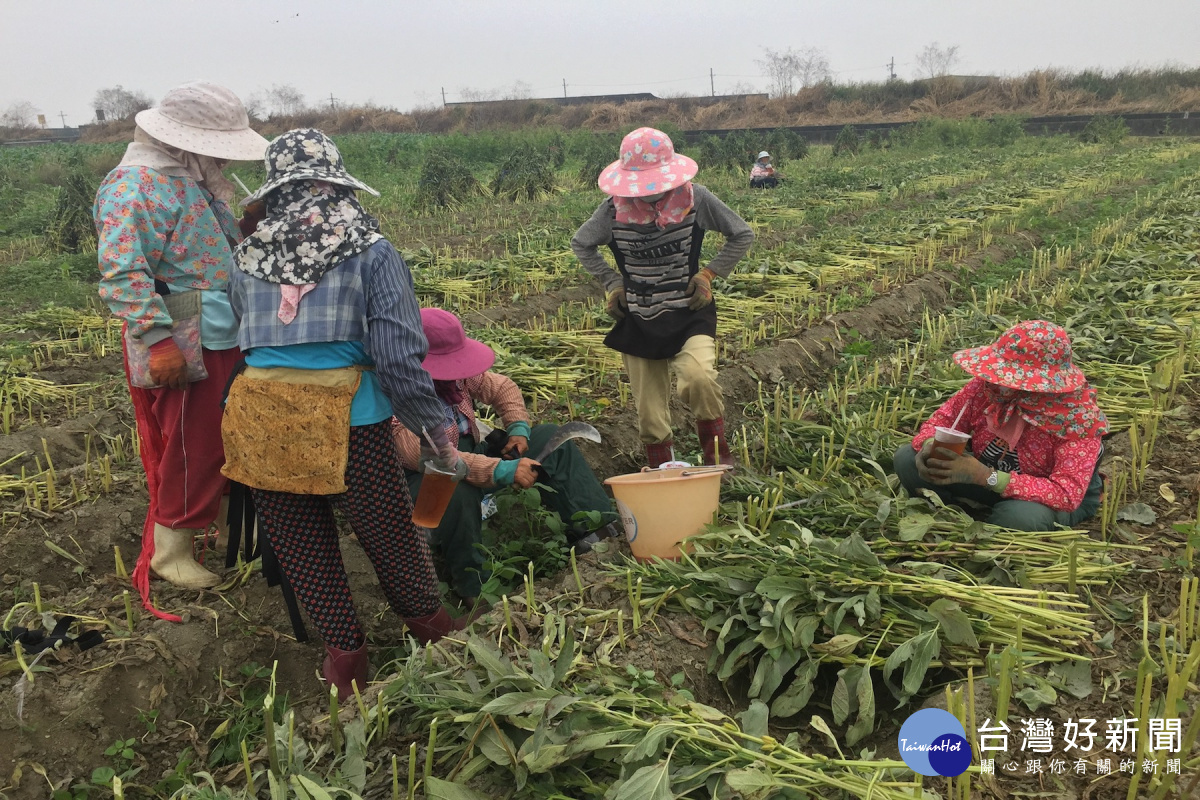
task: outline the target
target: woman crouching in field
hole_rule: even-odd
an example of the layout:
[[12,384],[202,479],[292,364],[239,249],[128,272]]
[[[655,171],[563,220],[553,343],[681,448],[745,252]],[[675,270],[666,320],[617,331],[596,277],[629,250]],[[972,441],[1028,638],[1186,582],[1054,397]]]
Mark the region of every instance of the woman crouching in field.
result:
[[371,561],[388,601],[418,640],[428,643],[466,625],[444,610],[428,545],[412,522],[412,502],[392,439],[392,416],[416,433],[426,428],[434,446],[422,448],[420,459],[462,479],[467,468],[445,435],[443,407],[421,362],[427,348],[409,269],[356,199],[355,189],[376,192],[347,173],[335,144],[319,130],[292,130],[270,143],[267,153],[268,182],[245,203],[263,202],[265,218],[240,246],[229,296],[241,324],[238,341],[247,367],[231,384],[222,428],[229,477],[251,487],[260,531],[267,536],[284,572],[326,643],[323,676],[345,696],[353,680],[365,688],[368,660],[364,633],[356,614],[340,551],[334,508],[342,512]]
[[[920,488],[933,490],[947,503],[963,498],[991,508],[987,522],[1015,530],[1044,531],[1059,525],[1071,527],[1093,516],[1100,506],[1103,482],[1098,468],[1108,424],[1083,373],[1072,362],[1071,344],[1065,329],[1045,321],[1027,321],[1008,329],[995,344],[955,352],[953,360],[975,377],[945,403],[895,455],[894,468],[906,491],[915,496]],[[954,429],[968,435],[970,452],[960,452],[966,437],[942,434],[945,439],[961,438],[958,444],[934,441],[939,429]]]

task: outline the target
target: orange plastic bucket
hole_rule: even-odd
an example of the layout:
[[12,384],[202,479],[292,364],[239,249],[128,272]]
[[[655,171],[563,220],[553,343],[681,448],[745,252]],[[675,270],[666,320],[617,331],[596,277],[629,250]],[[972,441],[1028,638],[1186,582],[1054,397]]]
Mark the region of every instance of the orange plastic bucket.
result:
[[682,554],[680,542],[702,531],[704,526],[711,523],[718,509],[721,479],[726,469],[699,467],[678,467],[650,470],[611,477],[604,482],[611,487],[633,555],[640,561],[648,561],[656,557],[668,560],[678,560]]

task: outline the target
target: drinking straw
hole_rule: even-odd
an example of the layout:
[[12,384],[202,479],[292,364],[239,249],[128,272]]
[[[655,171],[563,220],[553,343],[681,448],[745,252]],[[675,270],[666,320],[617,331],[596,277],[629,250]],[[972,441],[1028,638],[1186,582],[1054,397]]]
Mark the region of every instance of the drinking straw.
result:
[[951,426],[953,430],[958,431],[958,424],[962,417],[965,411],[966,407],[966,403],[964,403],[957,416],[954,421],[953,425]]

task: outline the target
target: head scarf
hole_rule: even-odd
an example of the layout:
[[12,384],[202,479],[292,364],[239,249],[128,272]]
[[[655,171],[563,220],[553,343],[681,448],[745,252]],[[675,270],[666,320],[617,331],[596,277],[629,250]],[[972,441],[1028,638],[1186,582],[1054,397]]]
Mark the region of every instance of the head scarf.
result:
[[985,411],[985,417],[993,430],[1015,448],[1027,423],[1068,441],[1103,436],[1108,430],[1107,418],[1097,403],[1095,389],[1086,384],[1074,391],[1063,393],[1029,392],[1016,390],[986,382],[985,395],[989,404]]
[[459,381],[433,380],[435,391],[441,400],[446,404],[450,406],[456,406],[464,400],[464,394]]
[[168,145],[154,138],[138,126],[134,134],[134,140],[127,148],[120,166],[133,167],[146,167],[167,175],[190,177],[217,200],[229,204],[233,198],[235,187],[222,173],[227,162],[208,156],[200,155]]
[[657,201],[652,203],[640,198],[613,196],[617,222],[628,224],[646,225],[653,223],[660,229],[679,223],[687,216],[694,204],[693,184],[689,181],[678,187],[668,191]]
[[254,233],[244,239],[237,249],[238,268],[251,276],[286,286],[301,286],[317,283],[327,271],[347,259],[364,251],[381,239],[378,220],[366,213],[350,188],[321,181],[304,181],[287,182],[266,196],[266,218],[259,223]]

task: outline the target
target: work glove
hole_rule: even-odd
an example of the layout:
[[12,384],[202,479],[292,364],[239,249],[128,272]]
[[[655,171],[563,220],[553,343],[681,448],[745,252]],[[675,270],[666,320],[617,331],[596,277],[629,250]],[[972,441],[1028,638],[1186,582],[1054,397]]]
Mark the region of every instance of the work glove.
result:
[[440,472],[452,474],[455,482],[460,482],[467,477],[469,469],[458,450],[450,443],[444,429],[440,428],[428,432],[429,438],[433,440],[433,448],[427,443],[423,443],[420,452],[418,471],[425,473],[430,465]]
[[715,274],[707,268],[703,268],[695,275],[691,279],[685,293],[688,299],[688,308],[693,311],[698,311],[711,303],[713,299],[711,282]]
[[992,472],[971,454],[961,455],[935,444],[931,452],[926,455],[925,462],[926,480],[935,485],[951,485],[956,484],[985,485],[987,476]]
[[265,217],[265,203],[261,202],[255,202],[245,207],[243,215],[238,221],[238,226],[243,238],[247,237],[254,233],[258,225]]
[[606,311],[614,320],[622,319],[627,315],[628,307],[627,297],[623,288],[619,288],[611,291],[607,294]]
[[149,347],[149,371],[152,382],[160,386],[175,389],[185,389],[188,384],[186,359],[173,338],[169,337]]

